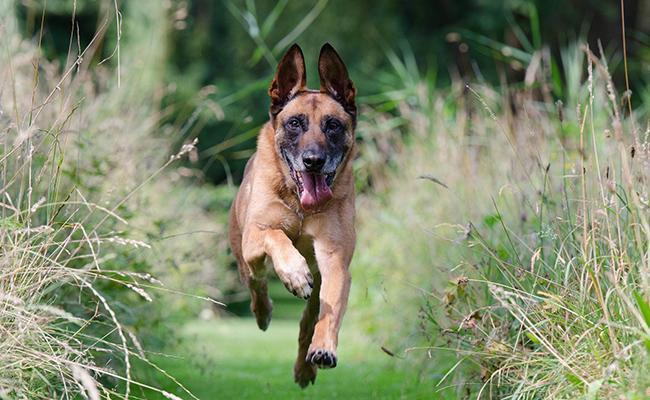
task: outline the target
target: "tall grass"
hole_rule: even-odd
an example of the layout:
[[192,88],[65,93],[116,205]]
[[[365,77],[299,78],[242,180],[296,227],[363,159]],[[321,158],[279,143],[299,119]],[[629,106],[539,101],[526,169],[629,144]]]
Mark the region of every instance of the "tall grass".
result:
[[[168,277],[172,256],[179,270],[219,270],[204,263],[216,246],[206,240],[168,242],[163,237],[184,237],[198,229],[218,237],[222,229],[208,218],[205,204],[186,203],[198,196],[200,189],[186,188],[182,180],[182,170],[166,173],[167,168],[195,150],[193,142],[172,153],[166,136],[158,132],[160,87],[160,67],[164,54],[165,10],[155,2],[134,2],[125,17],[116,18],[115,10],[106,15],[93,41],[84,49],[72,35],[66,65],[44,59],[38,35],[32,42],[19,36],[12,1],[1,4],[0,93],[0,398],[128,398],[138,394],[138,386],[155,390],[168,398],[178,398],[137,379],[134,365],[144,365],[166,379],[174,379],[150,362],[138,338],[137,308],[150,315],[157,313],[155,306],[156,292],[169,291],[154,275]],[[117,41],[121,55],[98,64],[94,53],[110,22],[120,25]],[[177,217],[195,221],[168,227]],[[198,257],[189,248],[211,248]],[[158,307],[167,314],[175,308],[168,305]],[[168,136],[174,135],[174,127],[167,127]],[[218,295],[200,290],[191,293]],[[185,396],[193,396],[179,385]],[[205,273],[195,279],[206,279]]]
[[[530,176],[516,184],[514,193],[521,194],[521,187],[534,189],[515,207],[516,197],[503,193],[493,201],[493,213],[484,218],[480,226],[469,225],[466,243],[477,251],[474,265],[464,270],[467,275],[458,275],[444,297],[444,314],[431,313],[431,322],[453,343],[461,359],[474,360],[481,368],[481,384],[477,386],[479,396],[503,398],[574,398],[581,395],[590,398],[626,396],[647,396],[648,380],[640,371],[647,370],[649,358],[645,348],[650,320],[647,313],[648,285],[648,198],[649,160],[647,131],[639,131],[634,117],[624,119],[621,98],[615,91],[604,60],[585,49],[588,59],[587,92],[571,120],[578,133],[573,138],[562,136],[570,110],[559,108],[554,130],[549,132],[548,139],[556,131],[555,146],[541,145],[534,150],[535,164],[515,163]],[[512,209],[520,211],[518,220]]]
[[[627,95],[615,91],[605,58],[583,47],[580,51],[566,51],[565,68],[572,70],[571,106],[539,99],[536,89],[544,78],[543,72],[524,90],[501,89],[501,93],[483,85],[456,86],[449,94],[434,93],[423,85],[408,93],[398,112],[411,142],[391,159],[397,169],[382,178],[385,190],[377,197],[362,197],[360,249],[355,259],[356,304],[369,306],[367,313],[359,313],[383,346],[406,353],[427,355],[438,360],[435,366],[448,365],[447,373],[434,373],[436,391],[455,387],[458,397],[501,398],[643,398],[650,396],[648,379],[650,318],[649,207],[650,150],[648,123],[629,113]],[[430,344],[422,346],[422,339],[402,339],[416,325]],[[425,299],[418,316],[407,311],[407,305]],[[394,329],[396,315],[406,329]],[[384,319],[372,318],[379,308]]]

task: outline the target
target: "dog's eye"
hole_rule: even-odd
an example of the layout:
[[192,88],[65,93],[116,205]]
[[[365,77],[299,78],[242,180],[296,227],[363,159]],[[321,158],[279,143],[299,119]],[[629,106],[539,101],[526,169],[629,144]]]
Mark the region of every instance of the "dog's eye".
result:
[[326,132],[334,133],[338,133],[342,130],[343,126],[341,122],[335,119],[331,119],[326,122],[325,128]]
[[296,118],[292,118],[288,120],[286,124],[286,128],[293,131],[297,131],[301,129],[301,125],[300,121]]

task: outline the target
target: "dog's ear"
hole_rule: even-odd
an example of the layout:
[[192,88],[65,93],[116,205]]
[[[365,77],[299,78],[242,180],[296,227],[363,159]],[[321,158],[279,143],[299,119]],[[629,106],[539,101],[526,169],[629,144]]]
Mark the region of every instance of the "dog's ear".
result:
[[306,84],[306,75],[304,57],[301,48],[295,43],[285,54],[279,63],[277,68],[276,73],[268,92],[271,99],[271,103],[270,110],[272,115],[279,113],[284,105],[290,100],[301,90],[305,88]]
[[355,100],[356,90],[353,83],[349,78],[347,69],[341,58],[330,44],[326,43],[321,49],[319,59],[318,66],[320,81],[320,91],[330,95],[342,105],[346,111],[354,117],[356,117],[356,109]]

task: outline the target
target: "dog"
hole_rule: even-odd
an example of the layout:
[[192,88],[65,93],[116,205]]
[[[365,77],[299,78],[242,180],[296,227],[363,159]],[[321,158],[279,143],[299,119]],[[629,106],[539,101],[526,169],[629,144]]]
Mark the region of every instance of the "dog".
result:
[[251,297],[251,309],[261,330],[266,330],[271,321],[272,303],[268,294],[265,260],[270,260],[278,277],[289,291],[307,302],[300,324],[298,356],[294,366],[294,380],[303,388],[316,381],[317,368],[335,368],[338,362],[337,351],[339,329],[346,309],[351,281],[349,269],[355,246],[355,198],[352,162],[356,151],[354,134],[357,115],[355,100],[356,90],[344,63],[332,46],[326,43],[321,49],[318,64],[320,90],[307,89],[304,57],[300,47],[294,44],[281,59],[268,92],[270,99],[270,119],[259,132],[257,149],[246,165],[242,182],[231,208],[229,236],[242,281],[248,287]]

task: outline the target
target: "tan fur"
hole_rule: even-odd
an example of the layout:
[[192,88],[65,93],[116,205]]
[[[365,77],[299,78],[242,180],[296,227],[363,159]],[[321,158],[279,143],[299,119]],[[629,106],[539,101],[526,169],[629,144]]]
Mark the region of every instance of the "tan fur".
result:
[[[300,326],[298,357],[294,369],[295,379],[303,387],[314,381],[317,367],[336,367],[336,352],[341,321],[346,308],[350,284],[349,266],[355,246],[354,210],[354,182],[352,172],[352,159],[355,151],[352,117],[328,94],[306,90],[302,86],[284,108],[262,128],[257,141],[257,151],[247,165],[242,183],[231,210],[230,221],[230,238],[233,251],[237,259],[241,276],[251,293],[251,308],[261,329],[265,330],[269,324],[272,308],[267,289],[265,259],[269,258],[277,275],[284,284],[299,297],[309,298]],[[349,150],[340,165],[332,187],[333,198],[317,210],[306,212],[301,208],[295,184],[279,150],[278,141],[282,134],[281,123],[285,117],[300,112],[316,122],[324,115],[335,115],[347,124],[346,134]],[[302,147],[312,141],[325,140],[316,123],[300,138]]]

